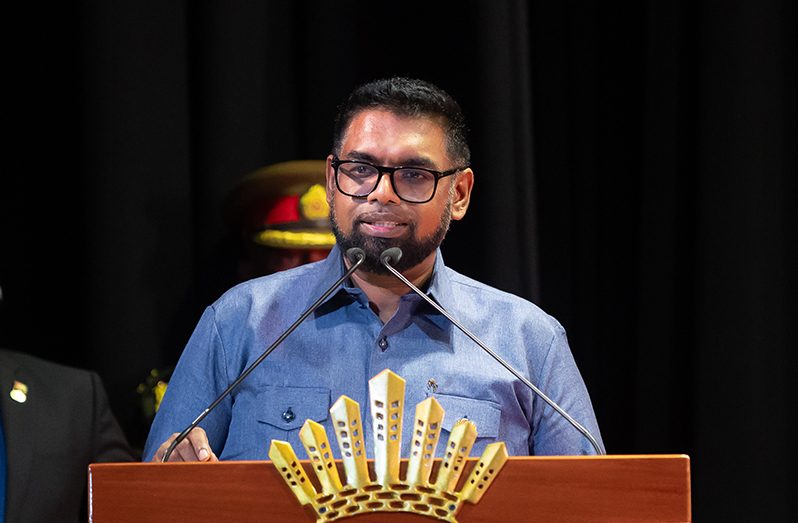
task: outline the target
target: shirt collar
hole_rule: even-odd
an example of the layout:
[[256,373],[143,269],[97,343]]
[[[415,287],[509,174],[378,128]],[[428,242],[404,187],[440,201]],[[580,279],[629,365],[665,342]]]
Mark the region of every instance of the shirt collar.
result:
[[440,248],[437,248],[435,263],[429,285],[427,289],[427,294],[435,300],[440,305],[445,309],[448,310],[453,301],[452,297],[453,291],[449,272],[446,269]]
[[[452,284],[448,272],[445,267],[441,250],[437,248],[433,272],[426,293],[447,310],[449,305],[453,303],[452,294]],[[331,250],[327,258],[321,262],[319,277],[313,288],[309,299],[314,300],[346,272],[341,250],[337,244]],[[362,301],[367,300],[362,290],[352,285],[351,281],[346,281],[342,287],[328,297],[319,308],[318,314],[324,314],[353,301]],[[408,292],[414,292],[408,288]]]
[[[326,259],[320,262],[320,269],[317,280],[311,287],[311,291],[308,297],[307,307],[320,296],[338,279],[345,273],[345,268],[342,255],[338,244],[334,245]],[[333,311],[336,307],[332,304],[341,304],[339,295],[344,294],[351,294],[352,287],[350,282],[344,282],[343,286],[326,298],[322,303],[317,311],[317,315]]]

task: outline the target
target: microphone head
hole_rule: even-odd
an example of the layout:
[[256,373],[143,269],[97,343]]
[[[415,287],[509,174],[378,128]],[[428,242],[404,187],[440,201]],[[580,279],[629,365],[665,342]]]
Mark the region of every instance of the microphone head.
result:
[[363,261],[366,257],[364,250],[358,247],[353,247],[346,250],[345,254],[347,258],[351,263],[355,264]]
[[398,247],[392,247],[383,251],[380,256],[380,262],[384,265],[390,264],[394,264],[398,263],[402,256],[402,250]]

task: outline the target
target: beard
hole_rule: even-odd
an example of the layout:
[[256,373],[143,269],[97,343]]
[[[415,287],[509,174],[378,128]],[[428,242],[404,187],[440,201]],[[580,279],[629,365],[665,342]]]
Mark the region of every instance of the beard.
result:
[[341,230],[336,217],[334,201],[330,204],[330,222],[337,243],[344,254],[349,248],[358,247],[364,250],[366,257],[360,268],[365,271],[382,275],[392,274],[380,261],[380,256],[385,249],[396,247],[401,248],[402,256],[398,262],[390,264],[401,273],[419,264],[436,250],[441,244],[449,228],[451,220],[451,198],[447,203],[438,228],[425,238],[417,238],[415,222],[408,224],[408,238],[384,238],[365,235],[360,231],[358,219],[353,220],[351,233],[346,234]]

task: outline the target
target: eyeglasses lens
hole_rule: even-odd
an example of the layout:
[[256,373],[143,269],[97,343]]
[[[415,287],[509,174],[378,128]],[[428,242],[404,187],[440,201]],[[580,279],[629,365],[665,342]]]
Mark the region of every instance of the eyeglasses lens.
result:
[[[393,188],[399,197],[407,201],[416,202],[424,202],[431,198],[435,188],[435,174],[421,169],[405,168],[395,170],[392,176]],[[380,170],[375,167],[367,164],[352,162],[342,162],[338,168],[338,184],[342,191],[350,196],[363,197],[368,195],[375,189],[379,179]]]

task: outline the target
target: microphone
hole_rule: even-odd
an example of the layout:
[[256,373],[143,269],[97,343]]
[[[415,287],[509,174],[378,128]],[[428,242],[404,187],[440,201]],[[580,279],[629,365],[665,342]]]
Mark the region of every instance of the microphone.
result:
[[575,420],[563,409],[520,373],[450,315],[447,311],[419,289],[403,275],[390,264],[397,263],[403,254],[399,247],[392,247],[383,251],[380,256],[380,262],[399,279],[443,315],[462,332],[492,357],[565,419],[589,441],[598,455],[604,455],[604,453],[591,433]]
[[353,247],[346,251],[345,255],[352,265],[349,269],[318,298],[283,334],[279,337],[215,399],[191,424],[184,429],[170,445],[162,458],[162,462],[167,462],[175,447],[186,438],[191,431],[213,410],[278,346],[312,313],[313,313],[332,292],[355,272],[365,260],[365,253],[361,248]]

